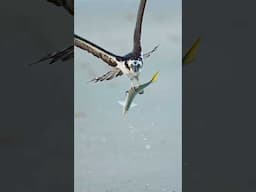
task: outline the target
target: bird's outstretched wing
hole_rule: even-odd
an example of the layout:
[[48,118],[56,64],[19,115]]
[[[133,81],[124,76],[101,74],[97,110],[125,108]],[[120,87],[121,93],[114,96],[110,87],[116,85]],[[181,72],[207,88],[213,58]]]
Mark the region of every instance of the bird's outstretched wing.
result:
[[105,80],[112,80],[112,79],[117,77],[123,75],[122,71],[121,70],[117,68],[113,68],[113,70],[109,71],[103,75],[99,77],[94,78],[88,82],[95,82],[95,83],[104,81]]
[[62,6],[72,15],[74,15],[74,0],[47,0],[47,1],[52,3],[56,5],[57,6]]
[[[33,65],[38,64],[45,61],[49,61],[49,64],[53,64],[57,62],[58,61],[65,61],[70,59],[74,57],[74,46],[72,45],[62,50],[53,52],[48,54],[35,62],[29,64],[29,66]],[[46,0],[51,3],[52,3],[57,6],[61,6],[65,8],[71,15],[74,15],[74,0]]]
[[158,45],[154,47],[155,48],[150,51],[144,54],[143,55],[144,58],[146,58],[150,57],[152,53],[153,53],[158,49],[159,45]]
[[75,34],[74,37],[74,44],[75,46],[87,51],[88,52],[99,58],[112,67],[116,67],[119,61],[123,60],[121,56],[117,56],[112,53],[109,52],[91,42]]
[[133,54],[136,56],[134,57],[139,57],[141,53],[142,48],[141,47],[141,31],[143,18],[144,12],[145,7],[147,0],[141,0],[140,3],[139,8],[137,13],[137,17],[134,33],[134,37],[133,50]]
[[200,36],[193,44],[192,46],[184,56],[182,60],[182,65],[186,64],[190,64],[191,63],[195,60],[198,49],[200,45],[201,40]]
[[69,47],[59,51],[51,53],[43,57],[35,62],[29,64],[29,66],[31,66],[37,64],[38,64],[45,61],[49,61],[49,64],[53,64],[57,62],[58,61],[65,61],[69,59],[73,58],[74,54],[73,55],[74,51],[73,53],[74,47],[72,46],[74,45],[70,46]]

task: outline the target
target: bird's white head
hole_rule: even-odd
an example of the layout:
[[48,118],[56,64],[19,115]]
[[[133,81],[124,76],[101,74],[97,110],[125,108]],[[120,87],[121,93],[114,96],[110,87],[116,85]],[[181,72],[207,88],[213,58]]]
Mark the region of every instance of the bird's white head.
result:
[[141,60],[129,60],[128,63],[128,65],[133,72],[136,73],[140,72],[140,71],[143,66],[143,61]]

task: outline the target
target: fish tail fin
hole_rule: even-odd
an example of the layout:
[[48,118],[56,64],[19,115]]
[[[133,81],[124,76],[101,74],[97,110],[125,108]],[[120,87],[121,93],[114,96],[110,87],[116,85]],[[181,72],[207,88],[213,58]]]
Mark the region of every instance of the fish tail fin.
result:
[[198,37],[195,42],[194,42],[192,46],[185,55],[182,60],[182,64],[185,65],[183,64],[188,64],[192,63],[195,59],[201,42],[201,37]]
[[158,72],[156,73],[155,73],[151,80],[152,83],[156,82],[158,80],[159,72]]
[[122,114],[124,119],[126,118],[127,111],[125,109]]

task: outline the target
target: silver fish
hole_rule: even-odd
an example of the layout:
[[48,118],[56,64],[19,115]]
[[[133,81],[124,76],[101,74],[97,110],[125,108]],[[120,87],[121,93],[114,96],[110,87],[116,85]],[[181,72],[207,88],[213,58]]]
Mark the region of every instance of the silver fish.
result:
[[137,105],[133,103],[132,102],[137,94],[141,92],[148,86],[152,83],[157,81],[159,74],[159,72],[158,72],[156,73],[155,73],[151,80],[146,83],[143,84],[135,87],[133,85],[127,92],[127,96],[124,102],[120,101],[119,102],[123,107],[123,115],[125,115],[131,106],[132,107],[133,107]]

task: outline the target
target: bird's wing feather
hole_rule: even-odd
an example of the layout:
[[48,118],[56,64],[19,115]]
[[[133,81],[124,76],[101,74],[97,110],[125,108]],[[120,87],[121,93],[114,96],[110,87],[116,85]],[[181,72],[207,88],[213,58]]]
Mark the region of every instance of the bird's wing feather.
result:
[[136,56],[140,56],[141,52],[141,31],[143,18],[144,12],[145,7],[146,3],[147,0],[141,0],[140,3],[139,8],[137,14],[137,19],[135,28],[134,33],[134,43],[133,52]]
[[109,65],[113,67],[116,67],[118,63],[118,61],[122,59],[120,56],[117,56],[107,51],[91,42],[77,35],[74,35],[74,44],[75,46],[87,51],[88,52],[99,58],[105,62]]
[[47,0],[47,1],[52,3],[56,5],[57,6],[62,6],[72,15],[74,15],[74,0]]
[[158,49],[159,45],[158,45],[154,47],[155,48],[150,51],[144,54],[143,53],[143,57],[144,59],[150,57],[152,53],[153,53]]
[[113,68],[113,70],[109,71],[103,75],[99,77],[94,78],[91,80],[89,81],[91,82],[95,82],[95,83],[104,81],[105,80],[112,80],[112,79],[117,77],[123,75],[122,71],[121,70],[117,68]]
[[33,65],[38,64],[45,61],[49,61],[49,64],[53,64],[57,62],[58,61],[65,61],[70,59],[73,58],[74,54],[73,54],[74,49],[73,45],[71,46],[70,46],[62,50],[48,54],[35,62],[34,62],[28,65],[31,65],[29,66]]

